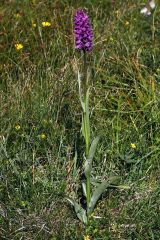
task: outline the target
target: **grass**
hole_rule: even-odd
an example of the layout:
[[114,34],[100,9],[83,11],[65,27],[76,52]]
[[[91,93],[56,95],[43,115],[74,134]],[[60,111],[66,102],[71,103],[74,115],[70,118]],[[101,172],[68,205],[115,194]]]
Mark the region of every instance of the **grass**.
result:
[[[153,240],[160,239],[160,196],[159,177],[160,165],[159,161],[160,153],[160,61],[159,8],[155,14],[147,18],[139,14],[143,1],[85,1],[56,1],[26,1],[6,1],[0,5],[1,36],[0,43],[1,98],[0,167],[0,239],[56,239],[82,239],[88,234],[93,240],[124,239]],[[113,188],[108,189],[97,206],[89,225],[85,228],[76,217],[74,212],[65,199],[74,190],[78,188],[81,173],[79,169],[75,179],[73,170],[75,151],[78,155],[77,166],[81,166],[84,149],[84,143],[80,132],[81,120],[81,109],[77,93],[78,89],[75,71],[76,60],[81,65],[81,55],[75,51],[72,30],[72,20],[74,12],[78,7],[85,7],[90,15],[94,30],[94,50],[89,56],[91,68],[91,92],[90,101],[92,137],[102,135],[94,162],[93,176],[100,180],[112,175],[120,176],[120,184],[130,187],[129,189]],[[15,47],[16,42],[23,44],[23,49],[17,51]],[[43,20],[51,23],[51,27],[42,27]],[[136,144],[136,149],[132,148],[130,144]],[[36,23],[36,27],[31,24]]]

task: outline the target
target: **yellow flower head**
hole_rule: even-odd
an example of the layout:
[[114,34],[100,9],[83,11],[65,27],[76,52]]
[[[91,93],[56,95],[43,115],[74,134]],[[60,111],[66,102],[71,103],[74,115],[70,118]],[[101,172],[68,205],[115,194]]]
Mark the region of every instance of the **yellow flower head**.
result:
[[125,24],[125,26],[128,26],[129,25],[129,21],[126,21]]
[[15,127],[15,128],[17,131],[20,130],[21,127],[18,123]]
[[42,26],[45,27],[50,27],[51,25],[51,23],[46,21],[44,21],[43,23],[42,21]]
[[32,26],[35,27],[36,27],[36,23],[32,23]]
[[136,149],[136,144],[134,143],[132,143],[130,144],[131,148]]
[[15,46],[16,50],[20,50],[23,49],[23,45],[20,43],[19,43],[15,44]]
[[32,26],[34,27],[38,26],[37,25],[34,21],[33,19],[32,22]]
[[46,137],[47,136],[43,133],[41,133],[40,137],[41,139],[45,139]]
[[20,18],[21,17],[20,13],[17,13],[13,15],[17,18]]
[[84,236],[84,240],[91,240],[90,236],[89,235],[85,235],[87,236]]

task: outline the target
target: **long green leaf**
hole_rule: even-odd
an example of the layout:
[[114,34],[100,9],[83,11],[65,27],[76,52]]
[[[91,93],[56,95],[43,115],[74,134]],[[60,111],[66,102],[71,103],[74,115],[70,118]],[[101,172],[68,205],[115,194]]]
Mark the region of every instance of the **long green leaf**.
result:
[[77,216],[80,220],[81,221],[86,224],[87,224],[87,218],[86,211],[82,208],[80,204],[79,204],[74,200],[71,198],[67,197],[66,199],[73,205]]
[[92,142],[91,146],[90,146],[88,158],[86,160],[84,166],[84,171],[87,178],[88,174],[89,176],[91,171],[92,165],[92,161],[97,147],[99,140],[99,136],[97,136]]
[[110,187],[121,189],[126,190],[131,189],[131,186],[125,185],[114,185],[110,184]]
[[83,137],[85,138],[85,127],[84,118],[84,114],[82,114],[82,125],[81,129]]
[[104,181],[100,184],[99,185],[95,190],[91,198],[88,209],[87,208],[87,213],[90,214],[91,214],[94,209],[95,206],[97,202],[102,194],[106,189],[107,188],[109,187],[112,182],[112,184],[114,183],[120,178],[118,177],[113,177],[109,178],[110,179]]
[[78,82],[79,92],[79,96],[81,104],[83,111],[85,111],[85,104],[82,100],[82,96],[81,87],[81,77],[78,69]]
[[98,144],[100,138],[98,135],[92,142],[92,143],[89,150],[89,159],[91,159],[91,162],[93,158]]
[[84,196],[87,197],[86,187],[86,183],[84,182],[82,182],[82,187]]

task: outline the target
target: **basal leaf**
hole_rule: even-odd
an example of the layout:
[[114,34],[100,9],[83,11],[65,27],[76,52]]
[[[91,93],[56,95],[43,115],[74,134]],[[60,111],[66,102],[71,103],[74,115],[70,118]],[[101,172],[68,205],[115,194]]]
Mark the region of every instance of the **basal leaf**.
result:
[[84,182],[82,182],[82,187],[84,196],[86,197],[87,196],[86,187],[86,183]]
[[88,214],[91,214],[94,209],[95,206],[97,202],[102,194],[106,189],[107,188],[109,187],[111,183],[113,184],[115,182],[120,178],[117,177],[113,177],[109,178],[110,179],[104,181],[100,184],[99,185],[95,190],[93,193],[92,197],[91,198],[91,202],[90,200],[89,206],[87,210]]
[[127,190],[131,188],[130,186],[126,185],[114,185],[110,184],[110,187],[114,187],[115,188]]
[[73,205],[77,216],[80,220],[81,221],[86,224],[87,222],[87,218],[86,211],[82,208],[80,204],[77,203],[74,199],[67,197],[66,199]]

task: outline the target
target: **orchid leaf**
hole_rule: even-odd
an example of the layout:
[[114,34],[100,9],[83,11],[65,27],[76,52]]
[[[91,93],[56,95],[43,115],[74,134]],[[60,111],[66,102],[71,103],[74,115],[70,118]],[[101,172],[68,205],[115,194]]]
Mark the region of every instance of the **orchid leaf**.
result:
[[84,182],[82,182],[82,187],[84,196],[87,197],[86,187],[86,183]]
[[111,185],[109,186],[115,188],[120,189],[127,190],[131,188],[130,186],[126,185]]
[[86,211],[82,208],[80,204],[79,204],[74,200],[71,198],[67,197],[66,199],[73,205],[77,216],[79,219],[81,221],[86,224],[87,224],[87,218]]
[[78,71],[78,82],[79,92],[79,96],[81,104],[83,111],[85,110],[85,104],[82,100],[82,96],[81,87],[81,76],[79,70]]
[[104,181],[100,184],[99,185],[95,190],[96,191],[94,191],[89,204],[87,211],[88,214],[91,214],[92,213],[97,202],[102,194],[106,189],[107,188],[112,184],[113,184],[120,178],[118,177],[110,177],[109,179]]
[[89,154],[88,157],[85,162],[84,167],[84,171],[87,178],[88,174],[89,176],[91,171],[92,165],[92,161],[97,147],[99,140],[99,136],[97,136],[92,142],[89,150]]
[[89,159],[91,159],[91,162],[93,158],[98,144],[100,138],[98,135],[92,142],[92,143],[89,150]]
[[83,137],[85,138],[85,128],[84,117],[82,113],[82,125],[81,129]]

